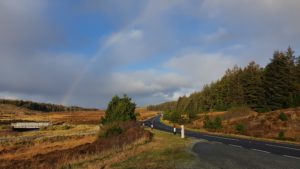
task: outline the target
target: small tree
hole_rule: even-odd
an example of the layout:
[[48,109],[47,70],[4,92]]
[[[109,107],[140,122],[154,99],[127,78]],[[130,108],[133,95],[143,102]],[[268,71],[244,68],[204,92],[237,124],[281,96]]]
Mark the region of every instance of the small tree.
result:
[[281,112],[278,117],[281,121],[286,121],[287,119],[287,115],[286,117],[285,113]]
[[210,124],[211,122],[208,115],[205,115],[204,120],[204,128],[212,128],[210,127],[211,125]]
[[222,120],[218,115],[214,120],[214,129],[218,129],[222,128]]
[[136,116],[135,112],[136,104],[133,102],[131,102],[131,98],[130,98],[126,95],[124,95],[123,98],[117,97],[119,96],[114,96],[110,102],[109,103],[107,109],[105,113],[105,117],[103,118],[101,118],[101,123],[104,124],[116,122],[135,120],[136,120]]
[[214,119],[215,120],[210,120],[208,116],[206,115],[205,114],[204,124],[204,128],[213,129],[218,129],[222,128],[222,120],[219,116]]
[[235,128],[237,132],[238,131],[240,133],[244,133],[245,131],[245,126],[242,124],[236,124]]
[[174,123],[179,123],[181,118],[181,114],[177,111],[173,111],[172,113],[171,111],[170,117],[170,121]]
[[283,140],[285,139],[285,135],[284,131],[280,131],[278,134],[278,139]]

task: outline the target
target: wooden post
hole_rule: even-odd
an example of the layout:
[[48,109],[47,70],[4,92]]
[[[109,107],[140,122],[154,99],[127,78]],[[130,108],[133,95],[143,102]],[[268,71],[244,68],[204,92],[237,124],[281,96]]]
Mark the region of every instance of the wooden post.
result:
[[184,125],[181,125],[181,138],[185,138],[184,129]]

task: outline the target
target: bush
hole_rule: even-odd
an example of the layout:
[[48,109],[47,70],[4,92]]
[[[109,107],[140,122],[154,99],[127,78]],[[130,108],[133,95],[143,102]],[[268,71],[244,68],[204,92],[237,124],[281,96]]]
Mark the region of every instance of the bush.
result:
[[222,120],[218,115],[212,122],[212,119],[211,121],[207,115],[206,114],[204,121],[204,128],[211,129],[218,129],[222,128]]
[[242,133],[246,132],[245,131],[245,126],[242,124],[236,124],[235,128],[237,132]]
[[119,96],[114,96],[110,102],[109,103],[107,109],[105,113],[105,117],[102,117],[101,119],[101,123],[103,124],[107,124],[115,122],[129,121],[133,120],[134,121],[136,120],[136,116],[135,112],[136,104],[133,102],[131,102],[131,98],[127,97],[127,95],[124,95],[123,98],[117,97]]
[[285,135],[284,131],[280,131],[278,135],[278,139],[283,140],[285,139]]
[[107,125],[101,128],[99,133],[99,137],[102,138],[107,138],[112,136],[116,136],[122,133],[123,131],[119,124],[110,124],[112,125]]
[[169,112],[164,112],[163,118],[166,120],[168,120],[174,123],[181,123],[183,122],[181,117],[181,113],[177,112],[179,111],[175,111],[171,112],[173,111],[167,111]]
[[62,126],[63,131],[64,130],[67,130],[71,128],[71,126],[66,124]]
[[163,119],[166,120],[170,120],[170,112],[165,111],[167,112],[163,112]]
[[278,117],[281,121],[286,121],[287,119],[287,115],[286,117],[285,113],[281,112]]
[[214,129],[218,129],[222,128],[222,120],[218,115],[214,120]]

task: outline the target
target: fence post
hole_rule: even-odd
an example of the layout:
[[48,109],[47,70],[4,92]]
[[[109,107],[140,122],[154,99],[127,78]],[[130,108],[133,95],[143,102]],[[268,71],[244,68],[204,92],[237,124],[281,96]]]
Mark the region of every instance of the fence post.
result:
[[181,138],[185,138],[184,127],[184,125],[181,125]]

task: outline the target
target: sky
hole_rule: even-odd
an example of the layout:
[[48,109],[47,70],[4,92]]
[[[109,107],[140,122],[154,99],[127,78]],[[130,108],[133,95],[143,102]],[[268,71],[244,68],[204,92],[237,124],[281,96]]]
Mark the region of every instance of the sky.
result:
[[105,108],[110,99],[115,95],[127,94],[138,106],[142,106],[175,100],[180,96],[188,95],[196,91],[200,91],[204,85],[221,78],[225,71],[235,65],[244,66],[251,61],[255,61],[262,66],[267,65],[275,50],[284,50],[291,46],[299,55],[300,47],[300,0],[294,0],[183,0],[58,0],[0,0],[0,98],[29,100],[67,105],[75,105],[85,107]]

